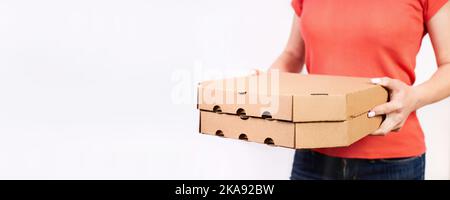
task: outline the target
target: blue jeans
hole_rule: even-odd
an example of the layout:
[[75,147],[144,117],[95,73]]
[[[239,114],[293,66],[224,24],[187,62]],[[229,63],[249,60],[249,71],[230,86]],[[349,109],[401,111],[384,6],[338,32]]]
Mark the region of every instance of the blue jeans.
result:
[[425,166],[425,154],[416,157],[393,159],[349,159],[332,157],[316,152],[309,150],[296,150],[291,176],[291,180],[424,180]]

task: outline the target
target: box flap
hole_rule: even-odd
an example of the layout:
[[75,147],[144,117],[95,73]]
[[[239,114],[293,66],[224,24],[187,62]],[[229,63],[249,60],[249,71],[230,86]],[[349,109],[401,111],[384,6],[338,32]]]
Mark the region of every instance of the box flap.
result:
[[374,131],[379,127],[382,121],[382,117],[368,118],[366,114],[362,114],[360,115],[348,120],[340,122],[320,122],[300,123],[296,123],[296,148],[299,149],[317,148],[340,147],[346,147],[361,139]]
[[388,94],[387,90],[380,86],[376,86],[372,87],[368,87],[367,89],[361,90],[347,94],[347,118],[352,118],[368,112],[368,111],[376,106],[381,104],[387,102],[389,94]]
[[311,94],[302,95],[294,96],[293,101],[293,122],[303,122],[326,121],[342,121],[347,119],[346,99],[346,95],[335,94],[331,95],[325,94],[317,95]]

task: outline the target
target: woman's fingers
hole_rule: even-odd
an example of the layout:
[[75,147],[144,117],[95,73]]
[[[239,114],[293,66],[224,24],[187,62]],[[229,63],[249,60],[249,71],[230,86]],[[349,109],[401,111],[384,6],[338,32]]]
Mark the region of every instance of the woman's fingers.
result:
[[387,77],[383,77],[385,78],[375,78],[371,79],[371,83],[383,86],[387,88],[392,91],[398,91],[402,89],[402,82],[398,80],[389,78]]
[[393,129],[392,132],[399,132],[401,128],[402,127],[397,127]]
[[374,131],[371,135],[385,135],[392,131],[397,130],[395,129],[400,129],[399,125],[403,122],[398,120],[400,120],[400,117],[397,117],[397,115],[388,115],[381,125],[378,130]]
[[390,90],[391,97],[390,102],[375,107],[368,113],[368,117],[373,117],[381,115],[386,115],[385,119],[379,128],[379,129],[372,133],[372,135],[385,135],[393,131],[399,131],[404,124],[406,120],[410,113],[414,110],[415,100],[411,87],[403,82],[399,80],[387,78],[375,78],[370,80],[374,84],[380,85]]
[[392,131],[395,132],[399,132],[404,125],[406,121],[407,120],[402,120],[402,122],[400,123],[395,127],[394,128]]
[[401,103],[396,101],[392,101],[375,107],[368,113],[368,117],[374,117],[376,116],[388,114],[402,109],[403,107]]

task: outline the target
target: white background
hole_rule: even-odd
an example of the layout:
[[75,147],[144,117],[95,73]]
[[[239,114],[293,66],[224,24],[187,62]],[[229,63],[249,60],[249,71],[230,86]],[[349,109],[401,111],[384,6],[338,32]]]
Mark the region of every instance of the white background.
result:
[[[179,0],[175,1],[155,0],[39,0],[0,0],[0,179],[247,179],[288,179],[291,169],[293,150],[222,139],[198,134],[198,113],[195,109],[195,83],[206,77],[199,77],[199,73],[213,69],[229,75],[241,74],[254,67],[267,68],[281,51],[287,38],[293,13],[288,0]],[[450,99],[442,102],[420,110],[420,118],[426,133],[428,149],[427,179],[449,179]],[[431,46],[427,37],[418,60],[418,81],[426,80],[436,68]]]

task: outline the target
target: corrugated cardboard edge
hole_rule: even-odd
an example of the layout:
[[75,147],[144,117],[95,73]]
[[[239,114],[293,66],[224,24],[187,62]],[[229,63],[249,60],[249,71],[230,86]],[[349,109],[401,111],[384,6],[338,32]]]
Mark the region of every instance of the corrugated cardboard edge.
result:
[[201,122],[202,122],[201,116],[202,118],[202,113],[199,109],[199,133],[202,133],[201,124],[202,126]]
[[[294,100],[294,96],[291,96],[291,110],[292,108],[291,115],[291,119],[294,120],[294,104],[295,106]],[[297,146],[297,129],[295,124],[294,127],[294,150]]]
[[199,105],[200,101],[199,103],[200,96],[199,98],[200,94],[200,83],[198,83],[197,86],[196,90],[197,88],[197,96],[196,94],[197,99],[196,101],[197,103],[196,107],[198,111],[199,108]]

